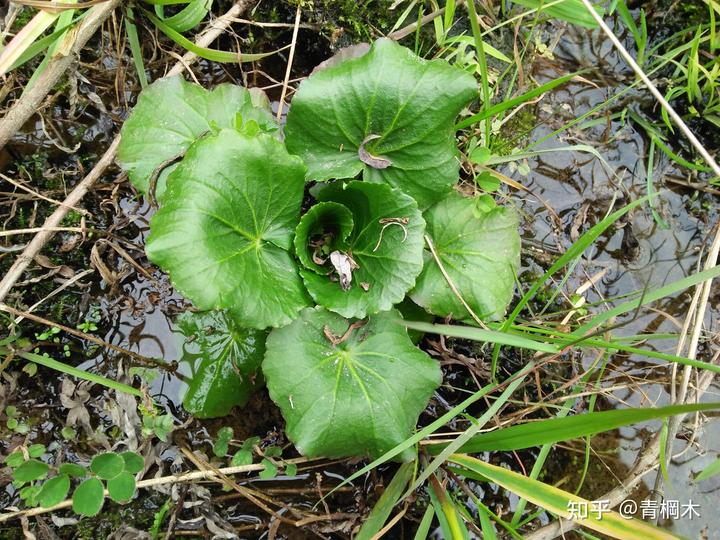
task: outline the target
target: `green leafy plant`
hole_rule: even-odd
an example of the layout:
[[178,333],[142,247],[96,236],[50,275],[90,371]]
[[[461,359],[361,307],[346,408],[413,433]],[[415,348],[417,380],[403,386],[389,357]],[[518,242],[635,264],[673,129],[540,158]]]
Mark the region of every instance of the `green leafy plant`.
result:
[[440,60],[424,61],[390,39],[380,39],[374,43],[369,52],[359,58],[351,59],[317,73],[304,82],[295,96],[287,119],[286,142],[289,151],[302,157],[308,168],[307,179],[317,181],[353,178],[361,173],[364,181],[388,184],[412,196],[421,208],[426,208],[449,192],[458,179],[458,154],[454,134],[454,121],[458,114],[477,94],[477,84],[471,75]]
[[[391,40],[380,39],[363,56],[344,59],[304,80],[293,100],[282,143],[266,101],[244,89],[224,84],[211,92],[176,78],[154,83],[144,91],[122,131],[119,160],[137,189],[151,198],[156,191],[161,205],[151,220],[147,256],[170,275],[174,285],[204,313],[184,314],[176,323],[184,342],[184,359],[194,366],[184,406],[199,417],[224,416],[234,406],[242,406],[263,379],[286,420],[288,436],[306,456],[379,455],[410,436],[419,416],[442,378],[438,364],[413,344],[394,305],[415,306],[411,312],[450,316],[460,320],[501,319],[512,295],[519,258],[517,218],[511,209],[477,197],[464,197],[452,189],[459,179],[459,154],[454,136],[456,117],[478,93],[474,77],[442,60],[424,61]],[[243,464],[252,459],[252,447],[243,446],[232,459]],[[264,477],[276,474],[277,465],[266,451]],[[225,454],[232,434],[224,432],[215,453]],[[461,295],[476,315],[471,319],[456,296]],[[415,451],[409,448],[396,458],[411,460]]]
[[[72,480],[80,481],[72,494],[72,507],[77,514],[88,516],[97,515],[103,506],[106,488],[109,497],[115,502],[122,503],[129,501],[135,493],[136,489],[135,475],[144,468],[144,460],[138,453],[127,451],[119,454],[113,452],[98,454],[91,461],[89,469],[74,463],[63,463],[55,468],[38,459],[46,453],[45,445],[35,444],[23,450],[16,450],[5,459],[6,465],[12,468],[13,485],[19,489],[20,496],[28,506],[50,507],[64,501],[70,491]],[[51,473],[55,474],[48,478]]]

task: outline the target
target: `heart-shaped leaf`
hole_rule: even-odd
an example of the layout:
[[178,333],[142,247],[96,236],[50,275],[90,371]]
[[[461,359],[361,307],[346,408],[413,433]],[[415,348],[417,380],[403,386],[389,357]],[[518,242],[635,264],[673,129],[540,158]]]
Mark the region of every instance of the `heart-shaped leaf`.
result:
[[[257,97],[246,89],[232,84],[223,84],[210,91],[196,84],[189,83],[179,76],[160,79],[143,90],[134,109],[121,130],[121,141],[118,151],[118,161],[127,173],[134,186],[142,193],[147,193],[153,176],[176,160],[181,158],[192,144],[207,133],[222,128],[238,127],[238,115],[243,125],[252,120],[264,129],[270,131],[277,128],[269,108],[263,106],[261,98]],[[163,184],[167,175],[168,170],[158,179],[156,193],[159,199],[165,189]]]
[[[368,323],[356,322],[351,325],[345,318],[321,308],[305,309],[298,319],[288,326],[273,330],[268,338],[263,370],[271,398],[279,406],[286,421],[286,432],[301,453],[308,456],[342,457],[347,456],[379,456],[410,436],[419,416],[434,391],[441,382],[441,372],[437,363],[413,345],[404,328],[398,323],[399,315],[396,311],[385,312],[369,318]],[[399,458],[406,461],[413,458],[414,452],[410,448]]]
[[284,325],[293,320],[309,300],[290,250],[303,196],[305,168],[299,159],[287,153],[281,143],[268,135],[259,133],[251,137],[233,130],[222,130],[218,134],[205,137],[192,146],[179,166],[170,176],[164,203],[151,220],[151,233],[146,245],[148,257],[169,273],[176,288],[202,310],[227,308],[240,325],[255,328]]
[[[518,219],[516,213],[508,207],[496,207],[489,211],[479,210],[474,198],[465,198],[454,192],[426,212],[427,228],[439,259],[461,296],[480,318],[486,320],[496,320],[502,317],[508,304],[512,298],[516,275],[520,261],[520,237],[518,231]],[[430,252],[426,251],[424,268],[411,295],[413,300],[435,315],[444,317],[451,316],[459,320],[471,321],[470,315],[452,290]]]
[[474,77],[442,60],[424,61],[390,39],[380,39],[375,42],[367,54],[317,72],[302,83],[292,102],[285,130],[287,146],[290,152],[301,156],[308,167],[307,179],[317,181],[332,179],[353,178],[362,171],[364,180],[390,184],[415,198],[422,209],[430,206],[458,180],[458,163],[454,132],[454,121],[461,109],[478,94]]
[[177,319],[177,326],[184,336],[182,361],[188,362],[194,369],[183,402],[184,408],[190,413],[200,418],[213,418],[227,415],[233,406],[243,406],[256,388],[261,377],[257,372],[263,359],[266,331],[243,328],[224,312],[211,311],[200,313],[185,312]]
[[334,272],[329,275],[320,275],[315,270],[300,269],[308,290],[317,303],[343,316],[360,318],[389,309],[395,304],[401,302],[411,288],[422,269],[423,236],[425,223],[415,201],[410,197],[385,185],[354,181],[346,185],[338,183],[325,186],[317,196],[322,201],[330,201],[346,207],[353,217],[354,225],[352,232],[347,239],[347,250],[340,252],[342,257],[350,257],[347,271],[351,274],[343,279],[341,264],[331,257],[327,264]]

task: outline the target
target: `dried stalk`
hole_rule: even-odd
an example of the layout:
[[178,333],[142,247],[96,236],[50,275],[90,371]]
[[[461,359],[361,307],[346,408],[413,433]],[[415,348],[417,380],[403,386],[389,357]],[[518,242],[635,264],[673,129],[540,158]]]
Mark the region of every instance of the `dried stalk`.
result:
[[17,133],[29,118],[39,110],[42,102],[51,89],[56,85],[60,78],[74,61],[76,56],[103,23],[121,2],[121,0],[109,0],[106,2],[92,7],[87,14],[79,24],[74,43],[68,55],[53,58],[34,84],[10,109],[0,122],[0,150]]

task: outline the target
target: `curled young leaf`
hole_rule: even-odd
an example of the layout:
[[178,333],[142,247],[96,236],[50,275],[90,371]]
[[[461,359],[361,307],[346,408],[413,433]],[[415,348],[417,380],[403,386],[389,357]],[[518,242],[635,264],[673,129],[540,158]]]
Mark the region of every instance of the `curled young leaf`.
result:
[[243,328],[224,312],[211,311],[199,313],[184,312],[176,322],[178,328],[184,336],[182,361],[190,364],[192,371],[188,387],[183,400],[184,409],[199,418],[214,418],[227,415],[233,406],[243,406],[263,379],[258,372],[264,354],[266,331]]
[[298,219],[303,195],[305,167],[298,158],[287,153],[281,143],[266,134],[259,133],[252,137],[227,129],[200,140],[189,149],[185,158],[169,178],[165,202],[151,220],[151,233],[146,245],[146,252],[151,260],[169,273],[175,286],[201,310],[226,309],[243,327],[260,328],[288,324],[309,302],[294,260],[289,253]]
[[330,255],[333,251],[347,249],[347,239],[353,229],[354,222],[351,212],[343,205],[332,202],[325,202],[314,205],[303,215],[296,230],[294,242],[296,255],[304,267],[324,276],[332,272],[332,267],[327,265]]
[[174,168],[173,162],[181,158],[192,144],[204,135],[222,128],[237,127],[237,116],[241,117],[243,124],[253,121],[268,132],[277,128],[269,108],[255,106],[259,102],[244,88],[229,84],[223,84],[210,91],[196,84],[189,83],[178,76],[160,79],[143,90],[134,109],[121,130],[121,141],[118,151],[118,161],[135,187],[143,194],[147,193],[153,178],[157,181],[156,196],[161,199],[165,188],[164,184],[168,173]]
[[[488,211],[479,210],[475,200],[453,193],[426,212],[427,228],[440,262],[459,293],[478,316],[485,320],[496,320],[502,317],[508,304],[512,298],[516,275],[520,261],[520,237],[518,231],[518,217],[512,209],[507,207],[496,207]],[[435,315],[469,321],[473,320],[451,287],[431,253],[428,249],[425,253],[425,265],[410,296],[412,300]]]
[[352,179],[362,172],[365,181],[388,184],[414,197],[421,208],[426,208],[447,192],[458,179],[458,163],[454,132],[455,119],[464,106],[477,95],[477,85],[473,76],[440,60],[425,61],[390,39],[378,39],[366,54],[316,72],[302,83],[292,102],[285,129],[287,150],[302,157],[308,167],[307,180]]
[[[395,310],[370,317],[368,321],[351,323],[339,315],[320,308],[305,309],[298,319],[288,326],[273,330],[268,338],[263,370],[271,398],[278,404],[287,423],[286,431],[300,452],[308,456],[342,457],[347,456],[365,456],[378,457],[410,436],[419,416],[442,379],[439,364],[413,345],[406,331],[398,322],[400,316]],[[411,448],[398,457],[406,461],[414,457]]]
[[326,186],[318,195],[322,205],[331,202],[346,208],[353,217],[353,229],[346,241],[346,248],[338,251],[334,262],[329,260],[333,272],[329,275],[321,275],[315,271],[301,268],[301,274],[308,290],[317,303],[346,317],[362,318],[367,315],[390,309],[393,305],[402,301],[408,291],[414,286],[416,278],[422,269],[423,236],[425,223],[415,201],[410,197],[385,185],[355,181],[344,185],[338,183]]

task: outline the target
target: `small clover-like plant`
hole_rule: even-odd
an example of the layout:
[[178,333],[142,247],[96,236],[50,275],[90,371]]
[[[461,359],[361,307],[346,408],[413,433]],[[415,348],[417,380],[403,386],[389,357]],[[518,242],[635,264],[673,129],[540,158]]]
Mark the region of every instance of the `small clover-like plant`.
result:
[[118,454],[113,452],[96,455],[91,462],[89,469],[73,463],[62,463],[55,469],[39,459],[47,451],[43,445],[37,444],[28,447],[25,451],[17,450],[6,458],[6,464],[13,469],[13,485],[19,489],[20,498],[29,506],[51,507],[65,500],[71,488],[72,480],[80,481],[72,494],[72,508],[78,514],[91,517],[98,514],[104,503],[106,488],[110,498],[114,501],[120,503],[128,502],[136,492],[135,475],[144,468],[144,460],[139,454],[129,451]]
[[[490,195],[467,199],[452,190],[459,178],[459,155],[455,141],[455,118],[478,93],[475,77],[440,60],[424,61],[391,40],[380,39],[362,56],[347,55],[304,80],[292,101],[283,141],[264,101],[245,89],[223,85],[210,92],[177,78],[156,82],[144,91],[123,130],[118,159],[137,189],[152,199],[155,192],[161,205],[151,220],[146,250],[148,258],[168,273],[175,287],[203,312],[181,315],[176,324],[184,338],[183,353],[194,370],[184,402],[186,409],[199,417],[220,417],[246,402],[263,379],[286,420],[288,436],[302,453],[313,456],[380,455],[409,436],[442,376],[437,363],[413,344],[394,306],[410,313],[472,321],[458,295],[484,320],[500,319],[511,298],[520,257],[517,218],[510,208],[498,208]],[[231,458],[235,465],[252,463],[254,443],[246,442]],[[262,477],[276,475],[279,463],[266,451]],[[216,453],[228,454],[232,432],[225,430],[216,444]],[[162,431],[160,416],[150,415],[142,419],[146,430]],[[411,460],[411,448],[398,457]]]

